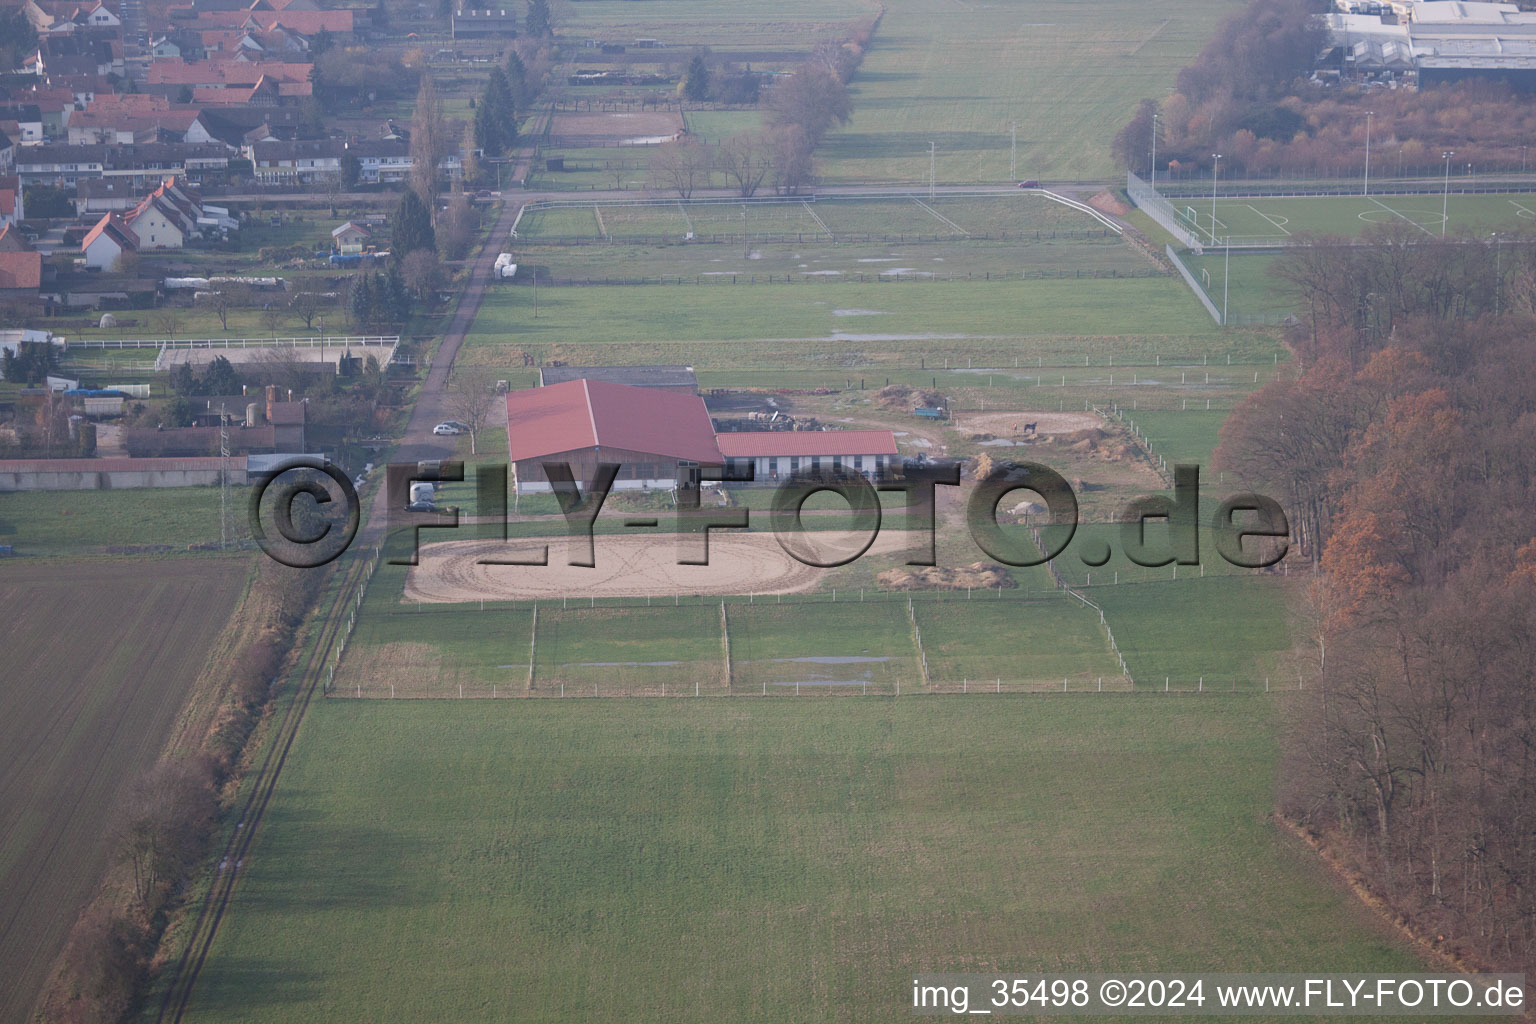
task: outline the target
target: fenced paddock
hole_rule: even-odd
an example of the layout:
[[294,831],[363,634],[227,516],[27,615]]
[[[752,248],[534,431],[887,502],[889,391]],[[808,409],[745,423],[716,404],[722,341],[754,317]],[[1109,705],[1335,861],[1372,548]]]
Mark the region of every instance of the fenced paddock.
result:
[[[327,693],[337,698],[582,698],[731,696],[735,697],[1126,692],[1131,688],[1095,606],[1061,589],[930,591],[851,590],[798,595],[676,596],[671,600],[628,598],[439,604],[400,603],[382,583],[369,590]],[[1212,577],[1198,585],[1157,581],[1134,586],[1077,588],[1106,612],[1140,692],[1263,693],[1270,682],[1261,671],[1250,671],[1239,644],[1257,642],[1262,653],[1281,651],[1284,630],[1250,624],[1217,639],[1211,659],[1202,656],[1211,639],[1190,637],[1232,607],[1259,616],[1274,604],[1248,581]],[[1154,631],[1120,626],[1121,614],[1142,615],[1149,604],[1182,633],[1185,648]]]

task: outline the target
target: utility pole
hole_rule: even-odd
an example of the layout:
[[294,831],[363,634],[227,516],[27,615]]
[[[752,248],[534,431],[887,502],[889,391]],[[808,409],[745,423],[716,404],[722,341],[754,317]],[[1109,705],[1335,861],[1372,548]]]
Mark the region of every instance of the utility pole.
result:
[[1210,237],[1213,243],[1215,239],[1214,230],[1216,225],[1217,195],[1217,184],[1219,177],[1219,162],[1222,154],[1213,154],[1213,176],[1212,197]]
[[1365,142],[1365,165],[1363,191],[1362,195],[1369,196],[1369,188],[1370,152],[1371,127],[1373,115],[1374,111],[1367,111],[1367,128]]
[[1017,163],[1016,159],[1017,139],[1017,124],[1016,121],[1012,123],[1011,132],[1010,178],[1010,182],[1017,180]]
[[935,145],[931,140],[929,144],[930,150],[930,181],[929,196],[931,202],[934,198],[935,180]]
[[1150,166],[1151,179],[1150,183],[1155,190],[1156,176],[1156,161],[1157,124],[1159,115],[1155,110],[1152,116],[1151,145],[1151,168]]
[[1449,162],[1455,151],[1445,150],[1442,155],[1445,162],[1445,171],[1443,191],[1442,214],[1442,237],[1446,234],[1448,222],[1448,196]]

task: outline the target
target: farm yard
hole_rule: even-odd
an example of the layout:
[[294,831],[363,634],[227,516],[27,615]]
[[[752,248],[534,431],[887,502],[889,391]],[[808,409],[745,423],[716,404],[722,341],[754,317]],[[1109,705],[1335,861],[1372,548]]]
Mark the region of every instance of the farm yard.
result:
[[651,1018],[661,1006],[668,1021],[763,1020],[896,1020],[914,970],[976,970],[996,956],[1015,969],[1178,971],[1251,969],[1410,972],[1419,965],[1303,848],[1272,824],[1276,706],[1261,698],[970,696],[839,701],[327,701],[313,709],[189,1008],[188,1021],[377,1020],[529,1021]]
[[[217,636],[234,611],[246,580],[246,561],[203,559],[154,562],[98,559],[88,562],[18,560],[0,572],[0,604],[8,610],[7,635],[31,641],[8,644],[0,707],[0,850],[0,962],[5,965],[5,983],[0,986],[0,1020],[24,1020],[81,906],[92,895],[106,867],[111,841],[107,826],[128,795],[127,786],[158,757],[170,739]],[[14,495],[0,497],[9,516]]]

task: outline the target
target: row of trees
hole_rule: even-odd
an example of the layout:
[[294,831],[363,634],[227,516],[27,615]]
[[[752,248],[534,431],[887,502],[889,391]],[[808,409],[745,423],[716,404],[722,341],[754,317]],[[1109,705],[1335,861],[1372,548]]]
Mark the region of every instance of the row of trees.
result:
[[1302,372],[1269,384],[1243,403],[1224,426],[1216,461],[1248,482],[1288,496],[1302,546],[1323,568],[1309,595],[1305,615],[1315,678],[1287,736],[1281,808],[1351,856],[1369,885],[1448,951],[1506,970],[1536,967],[1536,845],[1531,842],[1531,813],[1536,807],[1536,690],[1529,675],[1536,658],[1536,529],[1528,512],[1536,498],[1536,372],[1527,341],[1536,328],[1535,243],[1526,238],[1498,247],[1481,243],[1405,245],[1377,237],[1369,247],[1337,245],[1290,252],[1278,262],[1282,278],[1316,298],[1296,339]]
[[690,137],[658,147],[649,164],[650,173],[660,186],[676,192],[683,199],[689,198],[695,189],[708,187],[718,179],[744,197],[749,197],[765,186],[781,193],[792,193],[811,179],[811,146],[804,133],[792,126],[782,126],[759,132],[740,133],[713,146]]

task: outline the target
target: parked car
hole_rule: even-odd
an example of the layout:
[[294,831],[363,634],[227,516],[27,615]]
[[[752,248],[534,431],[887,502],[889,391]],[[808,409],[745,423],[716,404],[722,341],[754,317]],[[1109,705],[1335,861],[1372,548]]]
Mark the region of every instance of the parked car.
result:
[[433,435],[460,435],[468,432],[466,427],[462,424],[452,421],[447,421],[436,425],[433,429]]
[[1036,189],[1042,187],[1041,181],[1036,179],[1029,179],[1018,183],[1018,187],[1022,189]]
[[405,506],[405,510],[409,512],[436,512],[437,509],[434,503],[429,501],[415,501]]

